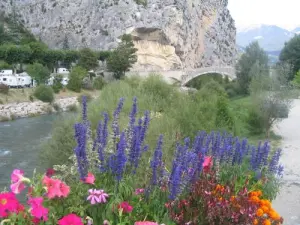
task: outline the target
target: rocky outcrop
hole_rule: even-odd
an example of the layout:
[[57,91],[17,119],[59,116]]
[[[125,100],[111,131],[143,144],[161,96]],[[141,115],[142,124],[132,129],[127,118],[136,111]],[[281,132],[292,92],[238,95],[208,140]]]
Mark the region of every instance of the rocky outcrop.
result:
[[[20,15],[20,19],[29,30],[48,44],[51,48],[60,48],[67,35],[71,48],[89,47],[102,50],[115,48],[122,34],[129,33],[133,35],[135,44],[138,49],[138,62],[133,69],[164,70],[183,68],[193,68],[216,65],[232,65],[235,60],[235,41],[236,31],[234,22],[227,8],[227,0],[147,0],[147,4],[143,5],[136,4],[137,0],[107,0],[103,1],[95,0],[25,0],[15,0],[17,10]],[[7,0],[0,4],[5,4],[5,9],[8,13],[12,9]]]
[[17,103],[13,103],[2,105],[0,105],[0,121],[3,120],[7,120],[11,119],[27,117],[39,115],[46,114],[59,111],[67,111],[71,108],[69,107],[78,106],[79,104],[76,97],[67,97],[69,98],[64,98],[55,100],[54,104],[45,103],[40,101],[28,102]]

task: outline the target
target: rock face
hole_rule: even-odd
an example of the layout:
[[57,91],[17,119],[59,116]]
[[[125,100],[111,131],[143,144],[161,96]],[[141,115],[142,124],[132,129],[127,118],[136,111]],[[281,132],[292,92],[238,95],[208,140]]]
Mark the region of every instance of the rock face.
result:
[[[227,7],[228,0],[148,0],[144,6],[136,3],[144,0],[57,0],[15,0],[16,9],[20,15],[20,19],[30,31],[45,42],[52,48],[60,48],[66,35],[71,48],[89,47],[94,49],[103,50],[111,49],[117,46],[120,36],[125,33],[132,33],[138,52],[138,62],[135,66],[134,70],[164,70],[188,68],[193,68],[216,65],[234,65],[236,51],[235,46],[236,29]],[[12,9],[8,0],[3,0],[1,4],[7,13]]]

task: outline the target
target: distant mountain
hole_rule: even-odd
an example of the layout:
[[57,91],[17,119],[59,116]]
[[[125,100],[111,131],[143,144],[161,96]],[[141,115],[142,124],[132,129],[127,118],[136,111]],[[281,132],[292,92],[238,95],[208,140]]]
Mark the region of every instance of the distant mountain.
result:
[[240,46],[244,47],[248,45],[250,43],[254,41],[258,41],[261,47],[266,51],[279,51],[284,47],[284,43],[288,41],[294,36],[296,32],[300,32],[300,26],[299,28],[294,30],[295,31],[290,31],[280,27],[273,25],[254,25],[241,29],[237,30],[237,44]]
[[293,33],[300,34],[300,27],[298,27],[293,30],[292,31]]

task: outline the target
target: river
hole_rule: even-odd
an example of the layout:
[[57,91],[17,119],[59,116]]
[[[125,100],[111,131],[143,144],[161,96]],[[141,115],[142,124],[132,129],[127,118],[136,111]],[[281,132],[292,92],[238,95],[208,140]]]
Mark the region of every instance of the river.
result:
[[9,187],[10,181],[10,175],[12,171],[16,168],[21,169],[25,171],[27,177],[32,177],[33,170],[36,168],[39,171],[46,169],[39,167],[38,159],[38,155],[40,148],[40,144],[47,139],[51,138],[51,132],[52,126],[55,120],[64,116],[69,113],[65,113],[58,116],[54,114],[41,116],[32,118],[26,118],[13,121],[5,122],[0,122],[0,192],[5,187]]

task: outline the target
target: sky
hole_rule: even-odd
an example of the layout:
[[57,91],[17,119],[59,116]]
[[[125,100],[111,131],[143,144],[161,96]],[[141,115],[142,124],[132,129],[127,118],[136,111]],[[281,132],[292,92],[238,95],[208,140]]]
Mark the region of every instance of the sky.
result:
[[237,28],[245,27],[256,24],[276,25],[288,29],[293,29],[296,27],[300,26],[300,0],[229,0],[228,7],[230,11],[232,16],[235,21]]

